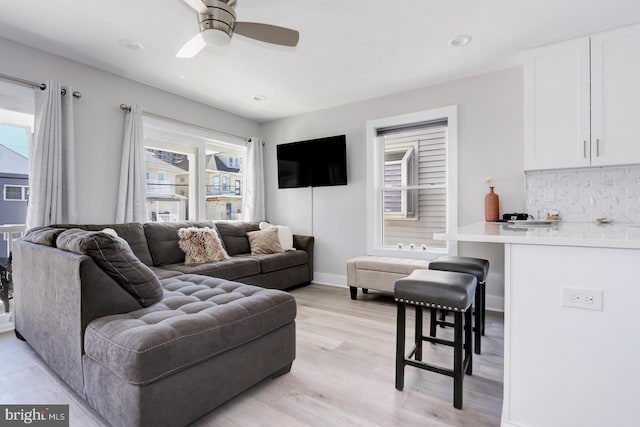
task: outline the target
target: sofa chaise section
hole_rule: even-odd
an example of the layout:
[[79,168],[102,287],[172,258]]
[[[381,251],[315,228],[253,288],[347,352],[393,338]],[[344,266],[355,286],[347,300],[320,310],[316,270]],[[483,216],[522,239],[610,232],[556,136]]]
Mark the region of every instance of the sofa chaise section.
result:
[[53,370],[113,426],[182,426],[191,422],[264,379],[288,372],[295,357],[295,299],[287,293],[200,275],[184,274],[149,266],[158,273],[166,273],[162,280],[163,300],[145,308],[88,256],[25,241],[17,241],[14,246],[15,317],[16,329]]
[[[85,336],[84,372],[87,400],[101,413],[117,425],[181,425],[193,420],[258,382],[276,373],[288,372],[295,354],[295,300],[287,293],[194,274],[162,280],[165,293],[162,302],[132,312],[99,318],[89,323]],[[190,397],[188,402],[177,400],[176,395]],[[109,394],[108,390],[118,390],[118,394]]]

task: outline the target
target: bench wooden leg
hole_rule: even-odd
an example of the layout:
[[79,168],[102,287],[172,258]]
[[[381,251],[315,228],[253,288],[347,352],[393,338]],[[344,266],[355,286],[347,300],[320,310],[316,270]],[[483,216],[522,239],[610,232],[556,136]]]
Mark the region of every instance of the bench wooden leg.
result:
[[352,300],[357,300],[357,287],[354,287],[350,286],[350,296]]

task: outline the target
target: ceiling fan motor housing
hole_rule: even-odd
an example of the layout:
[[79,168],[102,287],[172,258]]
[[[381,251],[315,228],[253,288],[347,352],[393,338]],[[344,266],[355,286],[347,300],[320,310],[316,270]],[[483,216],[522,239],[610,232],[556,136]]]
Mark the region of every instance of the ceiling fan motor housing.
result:
[[228,3],[223,1],[215,0],[204,0],[204,3],[207,7],[207,13],[199,13],[200,29],[201,32],[211,29],[219,30],[225,33],[230,37],[232,36],[236,20],[235,9],[234,11],[235,0],[230,0]]

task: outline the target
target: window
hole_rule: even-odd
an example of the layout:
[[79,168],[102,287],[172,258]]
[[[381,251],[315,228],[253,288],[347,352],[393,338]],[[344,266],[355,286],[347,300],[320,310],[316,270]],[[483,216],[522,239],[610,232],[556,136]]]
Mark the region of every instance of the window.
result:
[[[0,188],[2,192],[0,199],[0,258],[5,258],[9,256],[11,246],[13,241],[21,237],[24,233],[29,195],[29,148],[33,138],[34,118],[34,88],[8,83],[0,78]],[[0,328],[5,330],[10,316],[4,316],[0,321]],[[12,311],[12,304],[8,307],[4,307],[0,301],[0,313]]]
[[456,153],[457,143],[457,115],[455,106],[367,122],[368,158],[368,252],[373,255],[382,255],[420,258],[436,256],[429,254],[457,253],[455,243],[434,240],[432,234],[445,231],[455,226],[457,215]]
[[170,147],[160,143],[154,144],[154,140],[146,140],[147,148],[145,155],[147,206],[148,218],[152,221],[174,221],[187,220],[189,216],[189,199],[188,170],[183,169],[184,165],[188,165],[189,149],[182,153],[179,147]]
[[28,186],[4,185],[4,201],[28,201]]
[[242,181],[242,171],[230,166],[237,164],[246,151],[245,141],[241,139],[219,134],[202,128],[189,126],[185,124],[144,116],[145,144],[147,148],[147,201],[148,219],[154,221],[242,219],[242,196],[229,187],[231,180]]
[[416,139],[411,137],[409,142],[403,142],[401,138],[390,138],[385,140],[383,175],[384,181],[383,187],[388,190],[384,192],[383,199],[383,208],[385,219],[389,220],[398,219],[417,219],[416,204],[416,193],[410,190],[395,190],[394,187],[401,188],[406,188],[417,185],[418,181],[417,168],[416,166],[417,160],[418,145]]

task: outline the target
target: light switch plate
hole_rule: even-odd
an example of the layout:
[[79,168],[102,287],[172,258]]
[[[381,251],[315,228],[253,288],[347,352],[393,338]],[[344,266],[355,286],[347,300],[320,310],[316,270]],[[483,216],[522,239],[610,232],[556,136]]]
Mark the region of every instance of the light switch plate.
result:
[[593,310],[602,311],[603,290],[570,288],[563,288],[562,301],[562,306]]

